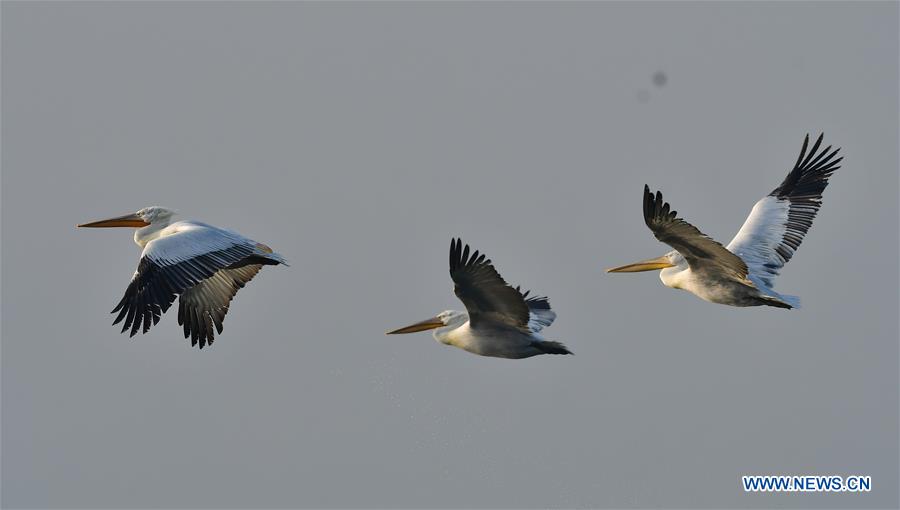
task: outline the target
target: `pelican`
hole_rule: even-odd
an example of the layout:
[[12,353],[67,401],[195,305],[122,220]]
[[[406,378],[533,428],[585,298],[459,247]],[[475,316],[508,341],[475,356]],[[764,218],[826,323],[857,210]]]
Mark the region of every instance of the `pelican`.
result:
[[747,219],[732,241],[724,247],[678,216],[658,191],[654,195],[646,184],[644,189],[643,210],[645,223],[659,240],[675,249],[660,257],[609,269],[608,272],[632,272],[661,270],[660,277],[666,287],[686,290],[709,302],[735,306],[770,306],[788,309],[799,307],[799,297],[779,294],[773,290],[775,278],[797,250],[821,206],[822,194],[831,176],[843,158],[833,159],[840,149],[831,150],[831,145],[818,152],[823,139],[821,134],[808,154],[809,134],[804,140],[797,162],[779,187],[756,203]]
[[572,354],[562,343],[545,340],[539,333],[543,328],[552,324],[556,317],[546,297],[529,296],[529,291],[522,292],[519,287],[513,288],[500,276],[486,256],[476,251],[470,255],[470,248],[459,239],[452,239],[450,249],[450,275],[455,285],[454,292],[463,303],[467,312],[447,310],[429,319],[386,333],[391,334],[404,334],[434,329],[433,336],[438,342],[456,347],[478,355],[503,358],[518,359],[544,354]]
[[247,238],[233,231],[194,221],[173,221],[174,211],[163,207],[153,206],[123,216],[77,225],[82,228],[135,227],[134,240],[143,250],[137,269],[121,300],[111,313],[118,313],[113,325],[123,322],[122,334],[129,330],[132,337],[140,330],[145,333],[156,324],[179,295],[178,323],[183,326],[184,336],[201,349],[214,342],[214,330],[221,334],[223,330],[223,321],[235,294],[258,273],[263,265],[287,264],[284,258],[265,245]]

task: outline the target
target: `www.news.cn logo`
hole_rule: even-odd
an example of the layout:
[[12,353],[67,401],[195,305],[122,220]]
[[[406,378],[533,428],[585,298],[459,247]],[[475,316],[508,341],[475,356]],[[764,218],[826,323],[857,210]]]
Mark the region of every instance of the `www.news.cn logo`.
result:
[[834,475],[828,476],[760,476],[742,476],[743,487],[745,492],[869,492],[871,488],[871,476],[853,476],[843,477]]

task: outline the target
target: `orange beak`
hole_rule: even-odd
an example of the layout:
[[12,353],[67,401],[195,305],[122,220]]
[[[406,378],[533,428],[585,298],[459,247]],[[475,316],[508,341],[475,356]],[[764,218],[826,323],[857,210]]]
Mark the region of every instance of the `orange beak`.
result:
[[100,228],[123,227],[139,228],[150,225],[135,213],[126,215],[77,225],[80,228]]
[[436,317],[433,317],[402,328],[387,332],[386,334],[404,334],[418,332],[443,327],[444,323]]
[[674,266],[665,255],[654,259],[650,259],[626,265],[613,268],[607,270],[608,273],[633,272],[640,272],[645,271],[658,270]]

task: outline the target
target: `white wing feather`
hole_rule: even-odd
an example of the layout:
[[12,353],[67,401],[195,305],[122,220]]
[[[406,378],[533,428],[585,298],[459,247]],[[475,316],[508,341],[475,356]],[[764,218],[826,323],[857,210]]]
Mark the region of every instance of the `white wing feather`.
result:
[[[232,231],[197,222],[182,221],[171,225],[160,232],[160,237],[147,243],[143,251],[138,267],[122,299],[111,313],[118,313],[114,325],[124,321],[122,332],[130,330],[131,337],[139,331],[146,333],[152,325],[156,324],[178,296],[217,274],[220,270],[232,268],[241,263],[283,263],[283,258],[266,247]],[[197,289],[201,295],[204,289]]]
[[[736,235],[727,246],[728,250],[737,255],[745,262],[751,275],[762,279],[770,289],[773,285],[772,281],[786,261],[777,251],[787,231],[786,227],[790,205],[789,201],[767,196],[757,202],[754,206],[750,214]],[[788,246],[791,255],[796,251]]]
[[163,265],[174,264],[195,258],[202,255],[231,248],[237,246],[245,246],[252,251],[257,243],[233,231],[198,222],[188,221],[182,221],[173,224],[161,231],[160,237],[148,243],[142,253],[142,258],[147,258]]
[[747,265],[751,278],[758,279],[770,289],[774,286],[774,279],[782,268],[792,257],[803,240],[821,206],[822,194],[832,173],[840,168],[841,158],[833,159],[840,149],[831,150],[830,146],[818,152],[823,139],[821,134],[807,154],[809,139],[807,134],[796,163],[780,186],[756,203],[747,219],[733,240],[728,244],[727,249],[740,257]]
[[549,309],[543,309],[537,310],[531,309],[529,313],[529,319],[528,326],[529,330],[535,333],[539,332],[544,328],[550,326],[556,318],[556,313]]

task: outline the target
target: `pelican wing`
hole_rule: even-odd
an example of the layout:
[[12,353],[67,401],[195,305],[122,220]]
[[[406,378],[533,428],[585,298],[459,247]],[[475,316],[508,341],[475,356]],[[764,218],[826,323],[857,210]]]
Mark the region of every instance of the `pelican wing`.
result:
[[450,264],[450,274],[455,284],[454,291],[457,296],[464,304],[468,312],[472,326],[476,327],[485,321],[499,322],[528,332],[531,315],[529,306],[519,290],[508,285],[485,256],[477,251],[471,254],[468,244],[464,248],[461,239],[453,239],[451,243],[449,260]]
[[212,344],[214,340],[214,328],[220,335],[223,330],[223,322],[229,308],[230,303],[238,291],[246,285],[262,268],[262,264],[249,264],[244,266],[218,270],[211,276],[183,292],[179,299],[178,322],[183,326],[185,338],[191,338],[192,345],[198,345],[202,349],[205,344]]
[[230,231],[195,222],[180,222],[169,226],[174,232],[149,242],[144,248],[138,267],[122,299],[111,313],[119,313],[113,324],[124,321],[122,332],[129,330],[132,337],[140,330],[145,333],[159,321],[161,315],[166,312],[178,295],[211,277],[220,270],[249,261],[258,263],[267,255],[255,242]]
[[516,286],[516,290],[521,293],[529,309],[529,317],[528,328],[531,332],[536,333],[540,331],[545,327],[550,326],[556,318],[556,314],[551,308],[547,297],[533,296],[529,297],[530,290],[522,293],[520,287]]
[[783,266],[789,261],[803,240],[821,206],[822,194],[832,173],[838,169],[842,158],[833,159],[840,149],[831,150],[831,145],[818,153],[824,135],[820,136],[807,154],[809,139],[807,134],[796,163],[780,186],[756,203],[742,227],[728,246],[729,250],[741,257],[749,266],[751,275],[758,278],[771,288],[775,277]]
[[670,210],[670,205],[664,201],[661,193],[657,191],[655,195],[649,191],[649,187],[645,185],[643,207],[645,222],[658,240],[669,245],[676,250],[685,258],[692,270],[698,272],[707,271],[726,275],[733,279],[745,281],[749,270],[743,260],[728,250],[719,243],[701,232],[695,227],[677,216],[677,211]]

